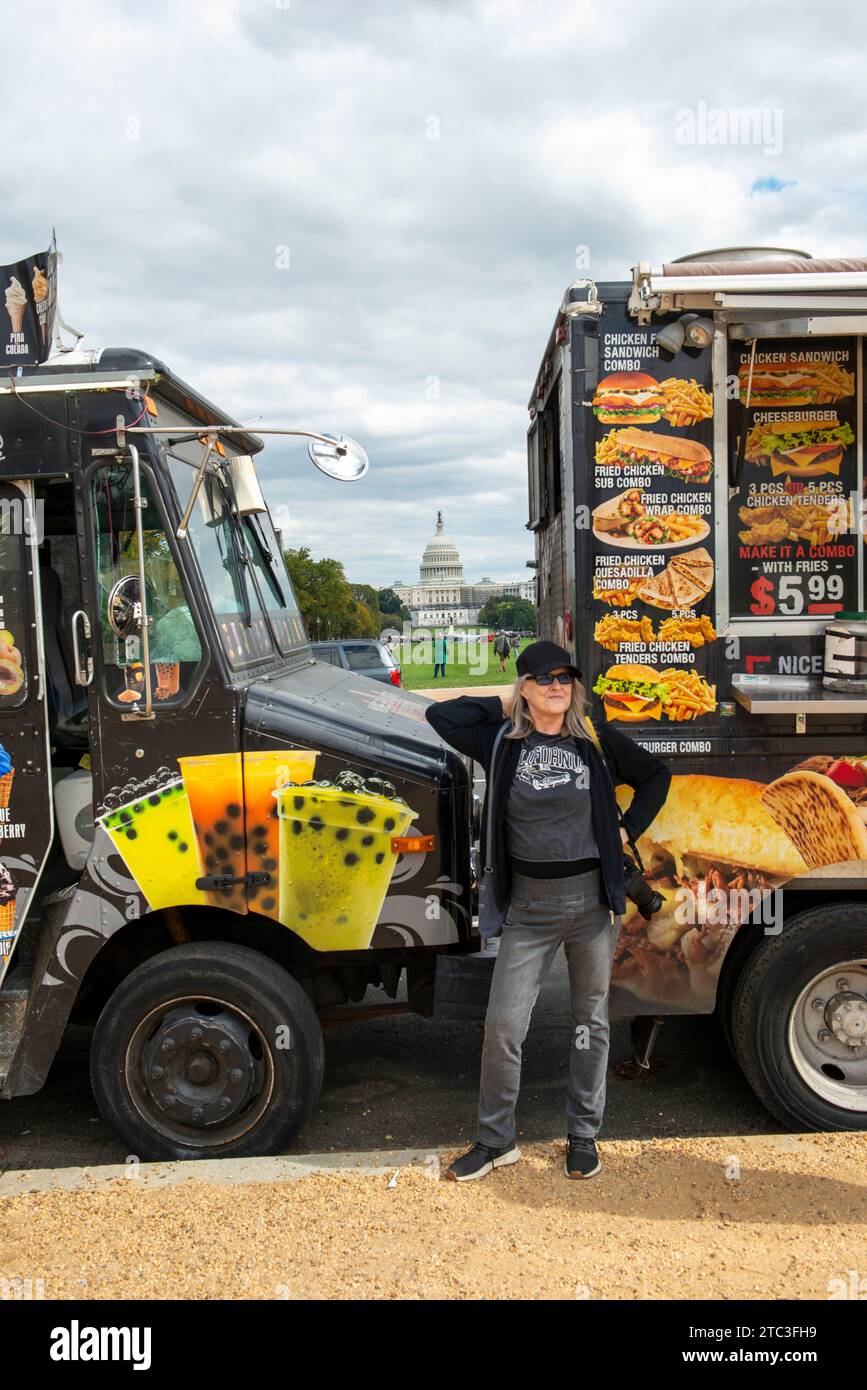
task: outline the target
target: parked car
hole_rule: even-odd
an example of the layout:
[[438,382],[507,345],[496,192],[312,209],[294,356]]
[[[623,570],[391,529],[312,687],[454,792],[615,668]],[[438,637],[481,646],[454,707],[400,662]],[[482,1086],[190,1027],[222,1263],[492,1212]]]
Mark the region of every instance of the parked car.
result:
[[395,686],[401,686],[401,666],[386,644],[374,639],[338,639],[330,641],[313,642],[311,648],[314,656],[319,660]]

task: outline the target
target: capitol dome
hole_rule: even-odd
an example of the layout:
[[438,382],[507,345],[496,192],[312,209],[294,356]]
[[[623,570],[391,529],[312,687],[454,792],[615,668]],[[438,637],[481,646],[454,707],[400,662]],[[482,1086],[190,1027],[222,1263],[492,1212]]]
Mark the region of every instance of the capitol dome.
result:
[[420,568],[420,585],[451,584],[464,584],[463,567],[460,555],[454,541],[443,532],[442,512],[437,512],[436,532],[425,548]]

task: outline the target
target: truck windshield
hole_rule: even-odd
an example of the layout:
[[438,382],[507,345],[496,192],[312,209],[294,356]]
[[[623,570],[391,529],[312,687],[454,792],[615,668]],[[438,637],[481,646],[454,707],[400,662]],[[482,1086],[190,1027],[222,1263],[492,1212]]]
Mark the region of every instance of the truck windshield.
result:
[[[274,529],[268,513],[238,517],[227,484],[217,472],[208,472],[189,521],[188,535],[201,575],[203,587],[215,616],[231,666],[239,669],[278,653],[285,654],[306,642],[303,625]],[[190,464],[172,454],[166,457],[181,513],[194,483],[195,471]]]

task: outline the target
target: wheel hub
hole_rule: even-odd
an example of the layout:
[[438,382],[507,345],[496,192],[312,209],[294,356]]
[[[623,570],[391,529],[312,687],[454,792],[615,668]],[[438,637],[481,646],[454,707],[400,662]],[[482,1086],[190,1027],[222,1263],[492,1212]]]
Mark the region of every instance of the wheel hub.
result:
[[156,1031],[143,1048],[141,1066],[143,1082],[155,1106],[174,1123],[199,1128],[229,1121],[245,1107],[255,1089],[257,1066],[250,1047],[250,1036],[241,1019],[226,1012],[205,1016],[189,1006],[181,1006],[164,1015]]
[[821,970],[803,989],[792,1010],[788,1030],[789,1047],[794,1066],[806,1084],[828,1103],[844,1109],[859,1112],[867,1109],[867,961],[851,960]]
[[838,993],[827,1005],[825,1011],[825,1018],[827,1026],[838,1040],[853,1049],[867,1046],[867,998],[850,991]]

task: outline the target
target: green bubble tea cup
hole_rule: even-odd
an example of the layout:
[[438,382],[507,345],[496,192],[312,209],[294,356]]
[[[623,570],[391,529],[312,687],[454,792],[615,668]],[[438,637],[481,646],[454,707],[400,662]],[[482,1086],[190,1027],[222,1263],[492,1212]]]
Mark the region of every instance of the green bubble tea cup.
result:
[[368,949],[399,854],[391,848],[392,838],[403,836],[417,815],[404,801],[325,786],[288,786],[274,791],[280,820],[279,853],[279,920],[319,951]]

